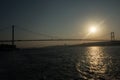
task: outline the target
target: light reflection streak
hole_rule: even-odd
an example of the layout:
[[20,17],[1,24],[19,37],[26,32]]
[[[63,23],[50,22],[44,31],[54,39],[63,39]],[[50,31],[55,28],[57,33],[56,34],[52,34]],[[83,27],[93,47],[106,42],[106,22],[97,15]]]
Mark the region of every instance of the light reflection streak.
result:
[[105,54],[101,53],[101,48],[99,47],[90,47],[88,48],[89,50],[89,54],[88,52],[86,58],[87,56],[87,62],[88,60],[90,72],[99,73],[105,73],[106,69],[106,64],[104,64],[104,55]]
[[[84,55],[83,59],[81,56],[80,59],[79,58],[78,62],[76,66],[76,68],[82,78],[87,79],[93,79],[94,78],[95,79],[100,76],[103,74],[104,75],[106,73],[107,69],[107,65],[105,61],[105,53],[103,52],[103,48],[99,47],[90,47],[86,48],[85,53],[83,53]],[[96,76],[97,74],[97,77]]]

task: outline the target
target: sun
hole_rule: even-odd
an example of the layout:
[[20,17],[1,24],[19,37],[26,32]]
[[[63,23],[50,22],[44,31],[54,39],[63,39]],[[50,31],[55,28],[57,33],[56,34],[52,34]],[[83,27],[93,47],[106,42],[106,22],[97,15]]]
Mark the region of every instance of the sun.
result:
[[97,31],[96,27],[92,26],[90,29],[91,34],[92,33],[95,33]]

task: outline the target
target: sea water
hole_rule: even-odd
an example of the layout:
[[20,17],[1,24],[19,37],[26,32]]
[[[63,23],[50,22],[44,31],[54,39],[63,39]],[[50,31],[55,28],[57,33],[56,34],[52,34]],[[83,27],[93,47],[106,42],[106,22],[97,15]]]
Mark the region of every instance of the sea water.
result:
[[55,46],[53,47],[36,48],[26,49],[21,49],[16,51],[6,52],[0,52],[1,53],[0,64],[1,62],[0,71],[0,75],[1,73],[0,79],[3,80],[9,79],[22,80],[120,80],[120,47],[118,46],[104,46],[106,47],[98,46],[85,47],[75,46]]

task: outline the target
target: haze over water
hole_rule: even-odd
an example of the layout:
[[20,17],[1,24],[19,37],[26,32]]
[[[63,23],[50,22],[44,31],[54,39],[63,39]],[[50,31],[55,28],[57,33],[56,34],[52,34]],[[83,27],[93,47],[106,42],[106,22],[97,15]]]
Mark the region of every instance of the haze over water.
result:
[[[78,45],[84,43],[98,42],[100,41],[81,41],[77,40],[79,41],[29,41],[15,42],[15,43],[18,49],[19,48],[39,48],[43,47],[56,46],[67,45],[65,46],[74,45]],[[11,44],[11,42],[6,43],[8,42],[0,42],[3,44]]]

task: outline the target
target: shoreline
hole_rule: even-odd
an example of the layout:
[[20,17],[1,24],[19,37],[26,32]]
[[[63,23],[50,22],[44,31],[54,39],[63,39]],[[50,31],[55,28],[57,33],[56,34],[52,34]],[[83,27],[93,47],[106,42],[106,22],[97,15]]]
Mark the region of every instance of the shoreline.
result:
[[120,46],[120,41],[108,41],[106,42],[96,42],[90,43],[86,43],[75,45],[72,46]]

